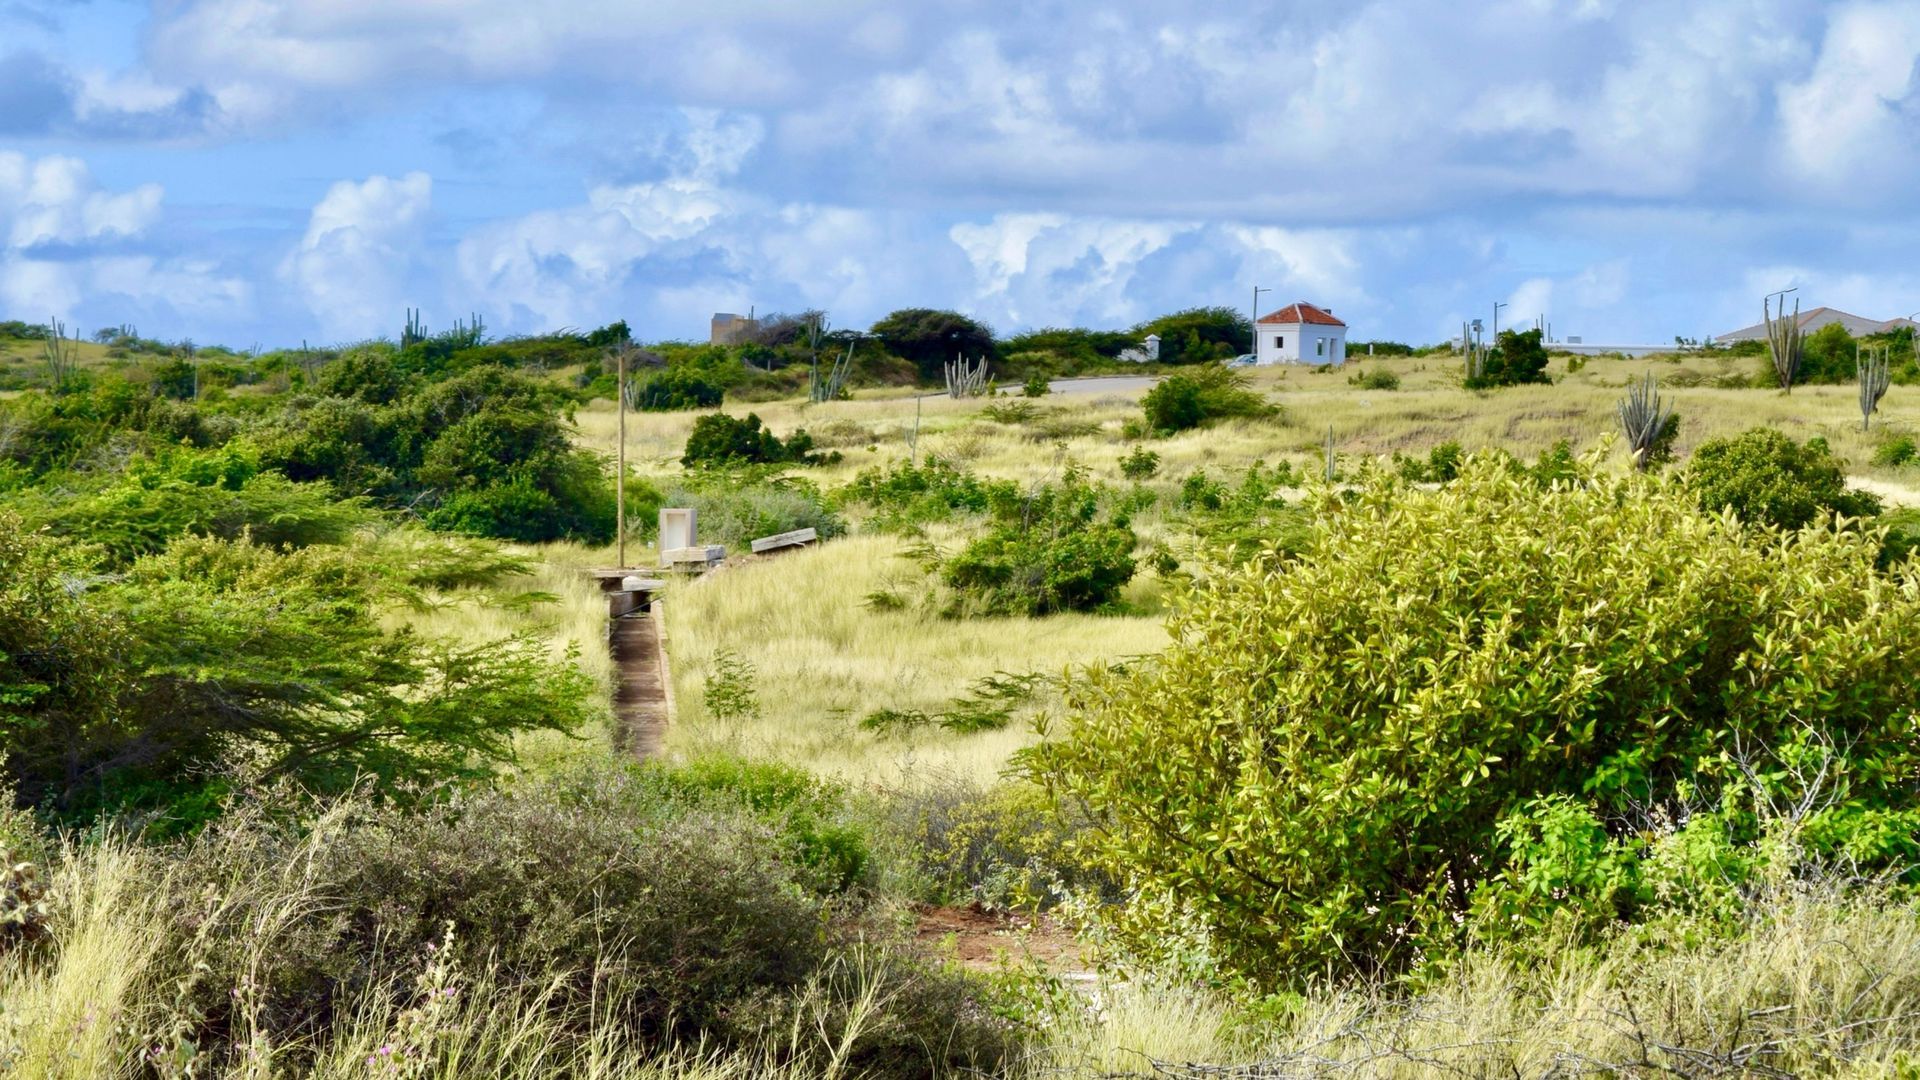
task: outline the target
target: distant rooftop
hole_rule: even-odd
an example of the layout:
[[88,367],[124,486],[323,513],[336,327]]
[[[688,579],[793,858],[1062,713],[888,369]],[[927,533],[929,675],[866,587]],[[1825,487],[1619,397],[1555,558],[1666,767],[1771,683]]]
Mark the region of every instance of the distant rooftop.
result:
[[1334,317],[1331,311],[1305,302],[1296,302],[1286,307],[1262,317],[1257,322],[1262,325],[1294,325],[1309,324],[1339,326],[1347,326],[1344,322]]
[[[1828,307],[1823,306],[1801,311],[1798,322],[1802,332],[1810,333],[1836,323],[1843,325],[1850,335],[1857,337],[1915,325],[1914,321],[1904,318],[1881,321],[1856,315]],[[1714,343],[1729,344],[1749,340],[1766,341],[1766,328],[1764,322],[1714,337]]]

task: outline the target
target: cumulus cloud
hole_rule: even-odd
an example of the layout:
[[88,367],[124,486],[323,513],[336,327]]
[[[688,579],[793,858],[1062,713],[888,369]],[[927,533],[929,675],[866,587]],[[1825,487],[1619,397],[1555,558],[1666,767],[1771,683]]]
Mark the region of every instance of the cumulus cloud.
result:
[[299,290],[300,298],[328,332],[343,338],[371,336],[393,321],[395,309],[408,299],[404,286],[419,255],[431,202],[432,180],[426,173],[412,172],[397,179],[377,175],[360,182],[342,180],[332,185],[312,210],[304,236],[281,264],[281,276]]
[[84,161],[60,155],[33,159],[12,151],[0,154],[0,305],[31,317],[73,317],[75,313],[118,305],[124,314],[128,306],[227,317],[247,302],[247,287],[206,260],[182,259],[129,250],[161,220],[163,190],[155,183],[120,192],[101,190]]
[[1835,11],[1814,68],[1805,79],[1781,85],[1779,96],[1788,165],[1798,173],[1825,186],[1847,187],[1878,195],[1893,187],[1912,191],[1912,169],[1920,159],[1920,6],[1903,2],[1852,4]]

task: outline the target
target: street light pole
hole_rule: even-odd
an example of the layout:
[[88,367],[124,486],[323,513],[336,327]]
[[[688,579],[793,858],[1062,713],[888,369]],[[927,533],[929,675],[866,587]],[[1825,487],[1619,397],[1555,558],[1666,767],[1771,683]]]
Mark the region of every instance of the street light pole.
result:
[[1259,296],[1264,292],[1273,291],[1273,289],[1256,286],[1254,292],[1251,327],[1251,352],[1254,358],[1254,362],[1258,363],[1258,318]]
[[1493,307],[1492,334],[1497,344],[1498,330],[1498,316],[1500,309],[1511,304],[1503,302],[1496,302]]
[[624,571],[628,566],[626,555],[626,508],[624,499],[626,450],[626,405],[629,347],[624,344],[618,347],[617,409],[618,425],[617,441],[616,506],[617,566]]

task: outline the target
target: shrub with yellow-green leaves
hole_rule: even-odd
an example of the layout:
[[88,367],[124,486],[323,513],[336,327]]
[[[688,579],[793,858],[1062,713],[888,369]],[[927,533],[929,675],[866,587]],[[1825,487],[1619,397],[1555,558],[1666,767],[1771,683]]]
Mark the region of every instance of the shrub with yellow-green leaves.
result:
[[[1599,473],[1592,459],[1545,486],[1488,457],[1473,457],[1438,491],[1375,471],[1347,496],[1328,496],[1297,559],[1251,561],[1201,588],[1172,619],[1173,646],[1154,663],[1090,674],[1071,687],[1061,731],[1027,758],[1032,771],[1101,819],[1085,842],[1141,898],[1117,929],[1142,944],[1195,925],[1230,971],[1272,984],[1311,978],[1331,966],[1389,970],[1416,963],[1460,938],[1482,890],[1541,877],[1512,871],[1518,860],[1542,858],[1538,832],[1515,824],[1554,797],[1570,800],[1607,832],[1582,843],[1604,858],[1651,857],[1632,841],[1759,784],[1783,803],[1816,771],[1828,793],[1800,823],[1803,840],[1867,866],[1911,848],[1920,753],[1915,721],[1920,702],[1920,571],[1877,572],[1878,536],[1823,526],[1782,533],[1703,511],[1680,485]],[[1634,889],[1623,889],[1609,915],[1633,918]],[[1569,881],[1617,878],[1577,867]],[[1872,820],[1875,838],[1846,826],[1846,820]],[[1769,767],[1820,760],[1820,770]]]

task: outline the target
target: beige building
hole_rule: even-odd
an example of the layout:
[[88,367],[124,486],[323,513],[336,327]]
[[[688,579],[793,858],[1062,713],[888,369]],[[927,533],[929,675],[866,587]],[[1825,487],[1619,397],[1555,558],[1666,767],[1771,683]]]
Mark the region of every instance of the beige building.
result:
[[710,328],[710,343],[717,345],[731,345],[738,344],[750,338],[759,328],[759,321],[751,316],[744,317],[733,313],[715,313],[712,317]]
[[[1849,335],[1859,337],[1916,325],[1912,320],[1904,318],[1882,321],[1859,316],[1823,306],[1800,312],[1799,325],[1803,333],[1810,334],[1835,323],[1845,327]],[[1744,341],[1765,341],[1767,337],[1765,324],[1755,324],[1744,328],[1715,337],[1713,341],[1717,344],[1732,344]]]

